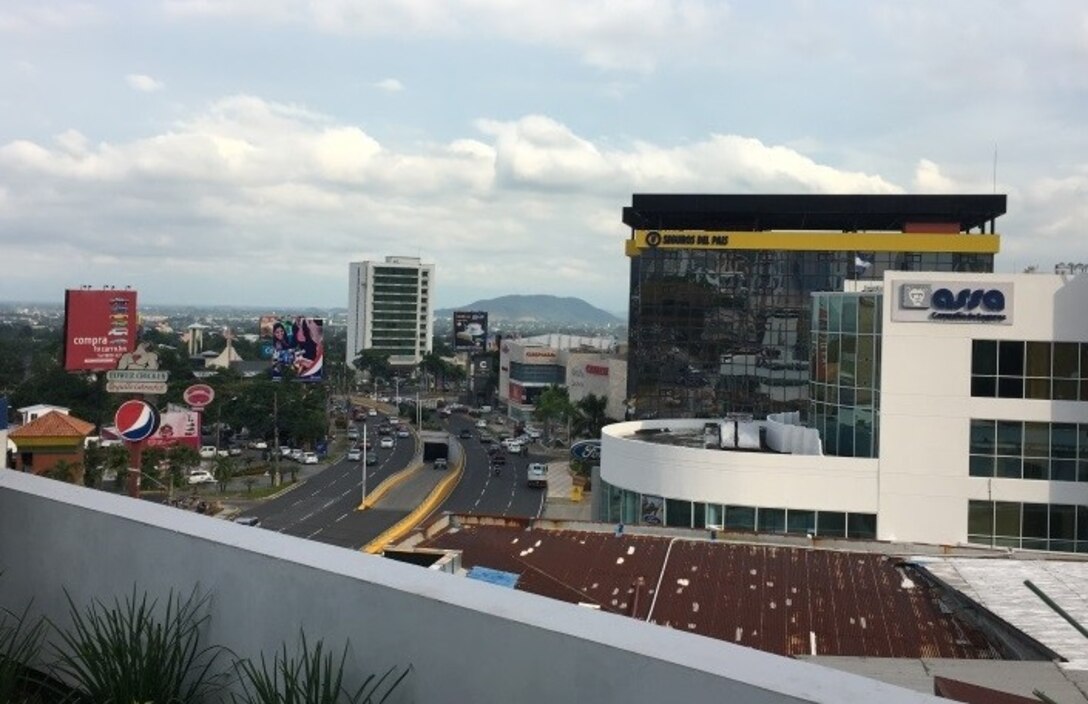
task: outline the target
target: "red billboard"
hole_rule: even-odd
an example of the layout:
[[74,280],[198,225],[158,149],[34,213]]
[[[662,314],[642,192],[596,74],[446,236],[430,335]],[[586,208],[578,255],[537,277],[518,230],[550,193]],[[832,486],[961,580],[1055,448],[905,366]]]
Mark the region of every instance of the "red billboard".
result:
[[115,369],[121,356],[134,350],[137,336],[137,321],[136,292],[131,290],[113,290],[68,289],[65,293],[64,364],[65,371],[102,371]]

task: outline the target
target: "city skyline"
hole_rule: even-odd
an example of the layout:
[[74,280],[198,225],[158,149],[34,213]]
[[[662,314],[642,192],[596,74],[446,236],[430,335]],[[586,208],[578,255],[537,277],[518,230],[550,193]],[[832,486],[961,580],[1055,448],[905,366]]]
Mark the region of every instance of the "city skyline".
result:
[[0,7],[0,246],[5,262],[0,301],[53,301],[81,285],[131,285],[143,304],[346,307],[347,262],[413,255],[435,265],[436,309],[510,293],[573,295],[611,312],[626,310],[629,279],[621,211],[634,193],[1008,193],[998,273],[1083,259],[1075,244],[1088,219],[1082,196],[1088,184],[1086,114],[1088,10],[1076,2],[1007,3],[849,2],[830,8],[803,2],[745,5],[707,0],[646,0],[635,5],[570,2],[331,3],[168,0],[155,4],[53,2]]

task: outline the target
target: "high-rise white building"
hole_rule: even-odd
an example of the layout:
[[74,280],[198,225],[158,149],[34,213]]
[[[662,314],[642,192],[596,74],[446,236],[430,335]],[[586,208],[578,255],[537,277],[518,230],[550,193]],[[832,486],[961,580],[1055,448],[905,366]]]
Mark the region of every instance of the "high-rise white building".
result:
[[423,264],[420,258],[395,256],[387,256],[384,261],[366,261],[349,263],[349,291],[346,359],[350,365],[362,349],[371,349],[388,355],[390,364],[396,366],[418,365],[424,355],[432,350],[434,264]]

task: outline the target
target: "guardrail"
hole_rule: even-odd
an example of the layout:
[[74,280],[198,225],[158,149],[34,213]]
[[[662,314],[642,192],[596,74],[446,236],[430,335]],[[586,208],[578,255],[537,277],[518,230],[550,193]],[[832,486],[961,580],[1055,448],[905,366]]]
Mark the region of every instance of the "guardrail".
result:
[[356,510],[365,510],[371,508],[395,487],[402,483],[423,468],[423,448],[418,431],[412,430],[415,441],[415,449],[412,460],[406,468],[395,473],[385,479],[372,491],[365,497]]
[[369,543],[361,548],[362,552],[373,554],[380,553],[386,545],[400,541],[447,499],[462,477],[465,463],[465,452],[459,451],[459,456],[452,469],[434,488],[422,502],[410,513]]

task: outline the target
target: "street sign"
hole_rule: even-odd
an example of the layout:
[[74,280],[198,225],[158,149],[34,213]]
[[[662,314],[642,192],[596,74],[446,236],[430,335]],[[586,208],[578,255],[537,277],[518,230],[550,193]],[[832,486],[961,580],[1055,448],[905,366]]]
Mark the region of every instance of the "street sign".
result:
[[183,393],[183,399],[193,410],[200,410],[210,404],[214,398],[215,394],[214,389],[210,386],[206,384],[193,384],[185,389]]
[[137,443],[151,436],[158,428],[160,420],[159,412],[150,404],[141,400],[129,400],[121,404],[115,415],[115,425],[119,434],[123,440],[132,443]]
[[127,393],[157,395],[167,393],[168,387],[166,382],[135,380],[137,381],[107,381],[106,390],[109,393]]
[[138,381],[149,382],[166,382],[169,377],[169,371],[147,370],[133,370],[109,370],[106,375],[107,381],[130,382]]

